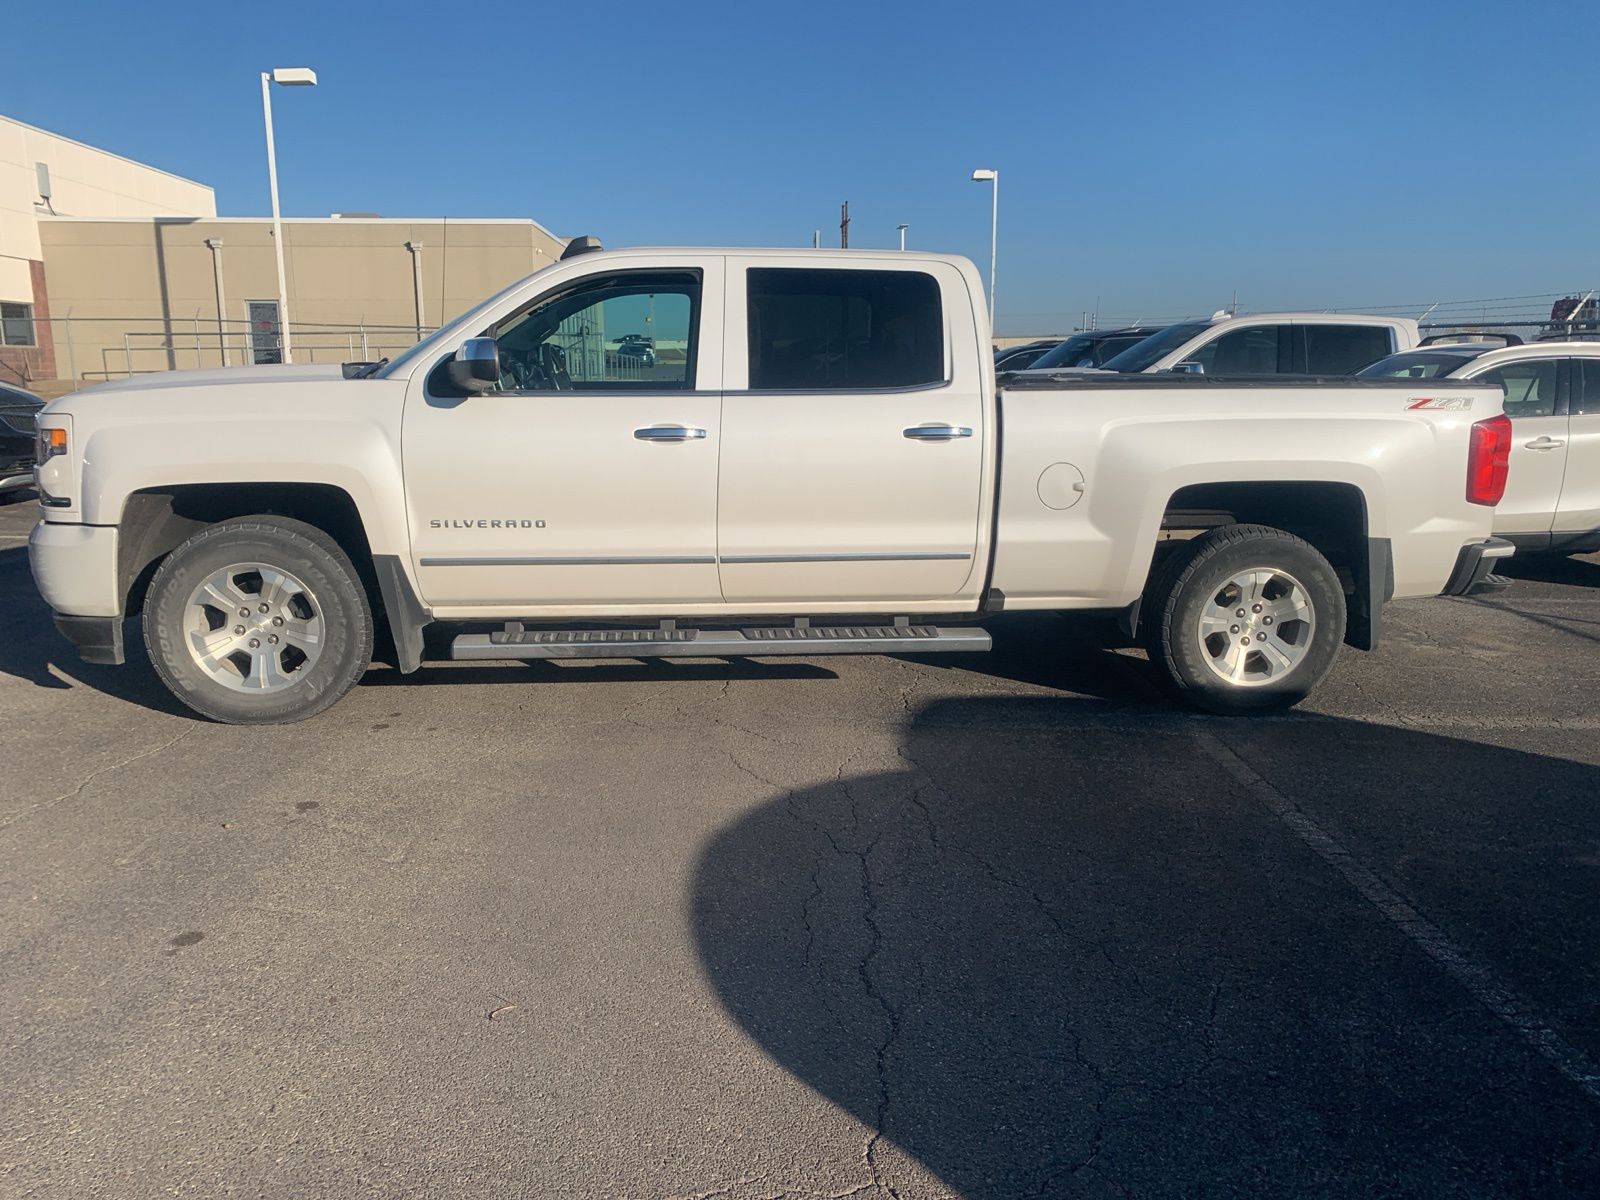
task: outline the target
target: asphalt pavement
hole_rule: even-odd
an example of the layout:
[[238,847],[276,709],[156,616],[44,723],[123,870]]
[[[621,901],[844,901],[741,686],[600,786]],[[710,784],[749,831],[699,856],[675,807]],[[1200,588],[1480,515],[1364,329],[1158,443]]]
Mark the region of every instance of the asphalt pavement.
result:
[[1596,1196],[1600,1182],[1600,558],[1514,561],[1515,587],[1493,598],[1393,604],[1378,653],[1344,652],[1325,687],[1295,714],[1238,721],[1189,715],[1166,702],[1137,652],[1104,647],[1092,622],[1023,615],[997,623],[993,655],[928,658],[431,665],[407,678],[381,666],[331,712],[295,727],[231,728],[196,720],[167,699],[137,651],[127,668],[86,667],[53,632],[26,570],[27,502],[0,512],[0,1197],[648,1197]]

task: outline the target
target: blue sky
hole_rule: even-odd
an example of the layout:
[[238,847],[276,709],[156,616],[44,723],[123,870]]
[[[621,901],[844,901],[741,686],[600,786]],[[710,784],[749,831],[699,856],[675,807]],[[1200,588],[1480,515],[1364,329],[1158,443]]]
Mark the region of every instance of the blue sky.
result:
[[282,204],[291,215],[362,209],[398,216],[531,216],[560,234],[597,233],[608,244],[809,244],[813,228],[836,245],[839,202],[851,201],[851,245],[895,245],[897,222],[909,222],[909,245],[988,259],[989,190],[967,179],[974,166],[1000,169],[999,331],[1059,331],[1097,304],[1106,316],[1181,316],[1225,306],[1235,288],[1245,309],[1400,304],[1549,292],[1600,285],[1593,212],[1600,172],[1592,83],[1600,60],[1600,8],[1574,3],[1320,4],[823,3],[642,3],[147,5],[89,2],[12,6],[0,112],[214,185],[222,214],[261,214],[267,205],[257,72],[273,65],[312,65],[321,85],[275,93]]

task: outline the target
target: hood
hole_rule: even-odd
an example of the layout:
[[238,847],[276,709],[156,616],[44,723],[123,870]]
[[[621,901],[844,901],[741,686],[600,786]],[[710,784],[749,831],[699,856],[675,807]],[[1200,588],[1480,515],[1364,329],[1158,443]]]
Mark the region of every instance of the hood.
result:
[[292,383],[313,380],[342,379],[342,364],[284,364],[185,370],[135,375],[124,379],[112,380],[83,389],[73,395],[160,389],[164,390],[195,386],[211,387],[233,383],[268,384],[277,382]]

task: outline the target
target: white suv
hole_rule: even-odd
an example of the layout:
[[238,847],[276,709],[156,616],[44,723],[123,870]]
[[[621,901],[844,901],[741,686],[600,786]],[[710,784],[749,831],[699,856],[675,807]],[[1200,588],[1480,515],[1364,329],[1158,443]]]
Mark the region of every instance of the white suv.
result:
[[1504,410],[1512,419],[1514,433],[1506,492],[1495,513],[1494,532],[1526,550],[1582,553],[1600,549],[1600,342],[1553,341],[1501,347],[1485,342],[1428,346],[1386,358],[1357,373],[1368,378],[1445,379],[1497,383],[1505,390]]
[[1416,322],[1407,318],[1340,313],[1301,312],[1229,316],[1222,312],[1208,320],[1180,322],[1162,329],[1101,363],[1101,369],[1125,373],[1175,372],[1229,377],[1283,374],[1347,376],[1383,357],[1418,346],[1419,336]]

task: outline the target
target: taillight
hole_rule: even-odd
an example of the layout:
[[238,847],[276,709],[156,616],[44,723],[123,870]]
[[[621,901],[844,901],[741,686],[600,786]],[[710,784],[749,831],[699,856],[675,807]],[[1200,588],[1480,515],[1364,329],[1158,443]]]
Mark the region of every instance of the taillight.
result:
[[1469,502],[1494,507],[1502,500],[1506,487],[1513,430],[1511,419],[1502,413],[1474,423],[1471,428],[1467,478],[1466,497]]

